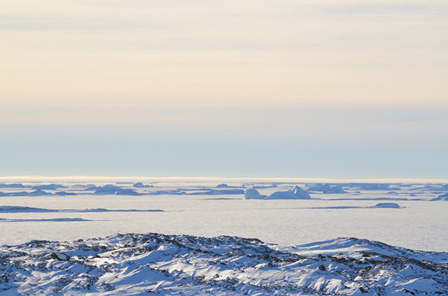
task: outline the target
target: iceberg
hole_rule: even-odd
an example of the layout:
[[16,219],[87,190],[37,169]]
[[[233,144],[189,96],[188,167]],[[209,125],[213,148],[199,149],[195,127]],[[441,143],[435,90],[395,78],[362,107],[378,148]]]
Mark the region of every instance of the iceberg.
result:
[[148,185],[142,183],[142,182],[138,182],[132,185],[134,186],[132,187],[137,188],[150,188],[155,186],[152,185]]
[[309,199],[311,198],[310,194],[300,187],[298,186],[294,186],[291,190],[274,192],[274,193],[267,197],[267,199]]
[[341,194],[346,193],[340,185],[321,184],[317,184],[317,185],[309,187],[308,190],[311,191],[320,191],[324,194]]
[[26,186],[20,183],[8,184],[6,184],[0,183],[0,188],[28,188],[31,186]]
[[66,186],[55,184],[44,184],[40,185],[37,185],[32,187],[32,189],[39,190],[58,190],[60,188],[67,188]]
[[258,190],[254,188],[250,188],[245,191],[244,199],[264,199],[268,196],[264,195],[261,195],[258,191]]
[[396,203],[379,203],[374,206],[377,208],[400,208],[400,205]]
[[448,201],[448,193],[447,193],[440,195],[437,197],[431,200],[434,201],[440,201],[438,200]]

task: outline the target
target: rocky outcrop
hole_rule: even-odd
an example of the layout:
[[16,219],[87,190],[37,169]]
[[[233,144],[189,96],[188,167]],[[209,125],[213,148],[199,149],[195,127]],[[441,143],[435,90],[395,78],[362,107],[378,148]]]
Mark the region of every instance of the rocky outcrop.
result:
[[382,243],[352,238],[343,238],[280,249],[276,246],[265,244],[260,240],[225,236],[209,238],[180,235],[149,234],[124,234],[101,239],[79,240],[72,242],[33,241],[21,245],[0,247],[0,293],[7,295],[154,295],[315,295],[448,295],[448,253],[420,252],[390,246]]

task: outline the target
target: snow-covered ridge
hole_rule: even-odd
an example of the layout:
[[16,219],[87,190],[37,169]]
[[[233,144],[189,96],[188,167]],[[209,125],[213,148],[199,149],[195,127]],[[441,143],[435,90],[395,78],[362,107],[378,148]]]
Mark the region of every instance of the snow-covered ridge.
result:
[[80,240],[72,242],[33,241],[21,245],[0,247],[0,294],[11,295],[63,294],[78,295],[132,295],[148,293],[166,295],[180,293],[184,295],[395,295],[448,295],[448,253],[418,252],[371,241],[352,238],[344,238],[281,249],[274,245],[268,245],[256,239],[223,236],[210,238],[181,235],[150,234],[124,234],[98,239]]

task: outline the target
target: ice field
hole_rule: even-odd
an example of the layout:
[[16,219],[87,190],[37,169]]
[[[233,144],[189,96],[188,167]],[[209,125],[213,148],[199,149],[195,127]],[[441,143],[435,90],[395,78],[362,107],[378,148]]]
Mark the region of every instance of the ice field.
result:
[[[105,182],[96,184],[74,183],[4,183],[0,189],[0,221],[1,229],[0,244],[18,244],[33,240],[51,240],[66,241],[99,237],[121,233],[155,233],[204,236],[209,237],[223,235],[257,238],[265,242],[288,246],[342,237],[353,237],[378,241],[397,246],[426,251],[448,251],[448,203],[444,200],[434,200],[448,192],[447,186],[443,184],[333,184],[327,185],[306,183],[300,184],[278,183],[236,183],[218,184],[209,182],[177,183],[122,183]],[[245,199],[244,191],[253,187],[265,196],[281,191],[288,191],[295,184],[309,192],[311,199]],[[399,209],[386,206],[390,204],[399,205]],[[385,203],[386,207],[376,207]],[[332,193],[339,190],[344,193]]]

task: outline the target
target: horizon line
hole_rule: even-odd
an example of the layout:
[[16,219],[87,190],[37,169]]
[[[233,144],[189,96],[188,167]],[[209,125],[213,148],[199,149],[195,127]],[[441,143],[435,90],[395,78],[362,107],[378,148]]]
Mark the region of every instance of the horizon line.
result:
[[132,181],[169,182],[180,182],[221,181],[234,182],[243,181],[248,182],[252,181],[265,182],[308,183],[448,183],[448,179],[438,178],[437,179],[433,178],[342,178],[338,179],[334,178],[316,178],[294,177],[229,177],[215,176],[203,177],[171,176],[160,177],[140,176],[84,176],[80,175],[68,176],[47,176],[37,175],[35,176],[0,176],[0,181],[3,182],[7,181],[11,182],[16,181],[26,182],[67,181],[79,182],[86,181],[100,181],[107,182]]

